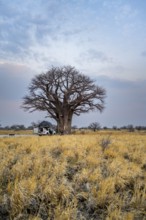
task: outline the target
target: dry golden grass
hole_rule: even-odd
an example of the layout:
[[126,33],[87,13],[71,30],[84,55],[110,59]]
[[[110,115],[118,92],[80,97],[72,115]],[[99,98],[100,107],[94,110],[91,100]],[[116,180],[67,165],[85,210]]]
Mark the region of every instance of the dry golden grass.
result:
[[0,219],[20,220],[84,220],[88,219],[109,220],[144,220],[146,215],[146,134],[142,133],[110,132],[105,132],[101,131],[96,133],[72,135],[66,136],[53,136],[41,137],[37,136],[31,137],[6,137],[0,139]]
[[0,130],[0,135],[4,135],[13,134],[24,135],[25,134],[26,135],[33,134],[33,130]]

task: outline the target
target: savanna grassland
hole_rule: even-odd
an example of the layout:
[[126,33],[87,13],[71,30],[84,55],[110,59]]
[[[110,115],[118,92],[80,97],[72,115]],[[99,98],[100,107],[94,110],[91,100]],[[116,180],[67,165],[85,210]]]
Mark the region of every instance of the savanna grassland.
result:
[[33,133],[33,131],[31,130],[6,130],[2,129],[1,131],[0,129],[0,135],[7,135],[11,134],[20,135],[32,135]]
[[131,132],[122,132],[118,131],[112,132],[105,132],[101,131],[88,134],[67,135],[63,136],[55,135],[56,136],[7,137],[0,139],[0,219],[5,220],[84,220],[90,219],[95,220],[146,220],[146,133]]

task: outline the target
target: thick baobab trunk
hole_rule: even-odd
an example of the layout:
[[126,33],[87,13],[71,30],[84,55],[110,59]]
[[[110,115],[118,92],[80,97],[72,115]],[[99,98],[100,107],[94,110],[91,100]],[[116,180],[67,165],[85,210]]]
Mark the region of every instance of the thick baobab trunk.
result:
[[72,119],[72,115],[66,115],[68,114],[65,115],[64,113],[64,116],[60,117],[58,121],[57,122],[58,132],[62,134],[70,134],[71,132],[71,127]]

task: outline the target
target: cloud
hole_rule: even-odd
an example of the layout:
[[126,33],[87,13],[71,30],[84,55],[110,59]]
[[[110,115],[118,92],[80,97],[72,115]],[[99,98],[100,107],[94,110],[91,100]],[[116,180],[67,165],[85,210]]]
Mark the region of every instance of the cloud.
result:
[[141,20],[139,8],[132,2],[130,1],[110,0],[112,1],[105,0],[103,4],[105,9],[109,11],[109,13],[107,13],[111,16],[113,23],[113,24],[120,34],[121,34],[125,37],[129,37],[132,36],[137,33],[137,30],[142,28],[142,25],[140,25],[144,22]]
[[[52,0],[48,1],[42,0],[35,1],[31,0],[22,1],[20,0],[8,1],[1,0],[0,3],[0,61],[10,63],[8,62],[24,65],[35,70],[37,72],[45,71],[49,67],[52,65],[72,65],[89,73],[96,75],[102,74],[110,76],[117,76],[125,78],[136,78],[137,75],[141,75],[145,79],[144,71],[138,71],[139,67],[135,67],[135,63],[138,63],[137,58],[139,48],[143,48],[144,41],[142,35],[139,41],[140,32],[144,35],[144,28],[142,29],[140,12],[140,8],[136,8],[134,3],[130,1],[113,0],[109,1],[93,0],[89,1],[81,0],[76,1]],[[145,68],[144,62],[139,64],[144,70]],[[123,33],[127,33],[126,34],[123,39]]]
[[89,49],[85,52],[82,52],[80,55],[80,61],[87,62],[103,62],[101,63],[105,62],[103,63],[108,62],[112,62],[112,58],[108,57],[104,52],[93,49]]
[[130,20],[134,18],[138,15],[138,11],[137,10],[132,8],[130,4],[122,4],[122,5],[118,7],[118,12],[119,12],[118,16],[117,14],[115,18],[117,22],[119,21],[126,20]]
[[[6,62],[15,62],[26,65],[30,66],[35,69],[44,70],[48,66],[54,64],[62,64],[67,62],[66,57],[68,60],[68,64],[72,64],[72,56],[70,56],[77,47],[76,45],[77,37],[84,29],[82,26],[82,21],[79,25],[78,20],[80,15],[76,13],[78,4],[73,9],[70,4],[64,2],[56,1],[51,1],[47,2],[43,0],[35,1],[27,1],[23,2],[18,0],[15,0],[15,2],[7,1],[2,1],[0,11],[1,24],[0,41],[0,57],[1,61]],[[65,49],[68,53],[66,55]],[[19,6],[21,2],[21,8]],[[69,56],[71,57],[69,60]]]

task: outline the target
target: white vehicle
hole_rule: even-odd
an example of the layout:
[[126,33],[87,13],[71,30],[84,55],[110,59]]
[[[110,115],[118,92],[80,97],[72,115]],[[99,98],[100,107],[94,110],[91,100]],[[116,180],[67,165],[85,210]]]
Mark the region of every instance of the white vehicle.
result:
[[34,134],[37,134],[41,136],[42,135],[52,135],[56,134],[55,130],[53,129],[51,123],[47,122],[48,121],[44,121],[42,122],[37,126],[39,127],[35,127],[33,130]]
[[36,129],[35,127],[33,131],[35,135],[36,134],[37,134],[41,136],[42,135],[52,135],[56,134],[55,130],[51,129],[52,128],[46,129],[48,128],[43,128],[39,129],[38,126]]

